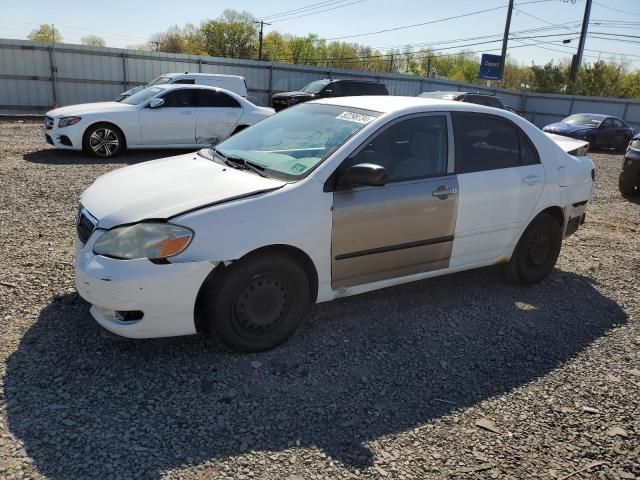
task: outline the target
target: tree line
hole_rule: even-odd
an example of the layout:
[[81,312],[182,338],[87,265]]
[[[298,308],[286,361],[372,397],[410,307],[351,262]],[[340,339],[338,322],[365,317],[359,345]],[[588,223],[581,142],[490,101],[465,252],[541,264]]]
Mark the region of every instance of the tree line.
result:
[[[360,70],[404,73],[422,76],[433,76],[475,84],[484,84],[484,80],[478,78],[481,57],[476,53],[468,50],[452,54],[443,54],[434,49],[415,50],[409,47],[384,51],[354,42],[329,41],[314,34],[298,36],[271,30],[264,35],[261,56],[266,61]],[[632,69],[624,62],[601,60],[586,64],[581,68],[576,83],[569,83],[570,60],[528,66],[520,63],[511,56],[507,56],[504,77],[498,85],[504,88],[543,93],[570,93],[580,95],[626,98],[640,98],[640,70]],[[134,49],[232,58],[257,59],[259,52],[259,34],[256,18],[247,11],[225,10],[217,19],[204,21],[198,26],[189,23],[183,27],[174,26],[165,31],[154,34],[144,44],[128,46]],[[62,42],[63,36],[50,25],[42,25],[28,36],[31,40]],[[105,46],[106,42],[97,35],[89,35],[82,38],[82,43],[94,46]]]

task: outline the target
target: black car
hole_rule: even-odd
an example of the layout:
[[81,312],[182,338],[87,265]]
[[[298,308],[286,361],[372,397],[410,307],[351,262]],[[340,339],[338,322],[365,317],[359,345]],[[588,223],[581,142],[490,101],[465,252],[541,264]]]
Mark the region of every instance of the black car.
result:
[[569,116],[558,122],[546,126],[541,129],[545,132],[588,141],[590,148],[596,147],[605,148],[614,148],[620,152],[624,152],[630,141],[637,132],[623,121],[619,118],[602,114],[584,113],[577,113]]
[[314,81],[310,83],[298,91],[284,92],[272,95],[272,106],[277,112],[292,105],[319,98],[368,95],[389,95],[385,84],[368,81],[339,79],[333,80],[326,79]]
[[640,135],[636,135],[632,140],[626,152],[624,159],[621,173],[619,179],[619,188],[622,194],[628,196],[640,194]]
[[425,98],[442,99],[466,102],[507,110],[516,113],[514,109],[504,104],[500,98],[494,95],[485,94],[477,92],[440,91],[435,91],[431,92],[424,92],[417,96]]

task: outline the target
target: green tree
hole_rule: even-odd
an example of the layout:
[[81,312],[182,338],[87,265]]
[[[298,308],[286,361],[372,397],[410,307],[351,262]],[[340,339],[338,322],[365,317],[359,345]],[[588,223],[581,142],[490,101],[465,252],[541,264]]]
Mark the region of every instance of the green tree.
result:
[[238,58],[252,58],[256,56],[258,36],[256,27],[254,23],[255,19],[251,14],[245,11],[241,12],[227,9],[216,20],[203,22],[201,29],[204,45],[208,54],[214,56]]
[[632,95],[633,90],[628,83],[624,81],[628,75],[623,64],[610,63],[600,60],[592,64],[585,65],[580,71],[575,85],[573,89],[573,93],[581,95],[593,96],[616,97],[627,97]]
[[41,24],[38,28],[34,30],[28,35],[28,39],[34,41],[45,42],[50,43],[61,42],[63,38],[59,31],[51,25],[47,24]]
[[555,64],[551,61],[542,66],[533,65],[531,68],[530,85],[532,90],[536,92],[553,93],[565,93],[567,86],[569,71],[569,64]]
[[106,43],[104,39],[96,35],[89,35],[82,37],[81,42],[85,46],[86,45],[98,47],[105,47]]

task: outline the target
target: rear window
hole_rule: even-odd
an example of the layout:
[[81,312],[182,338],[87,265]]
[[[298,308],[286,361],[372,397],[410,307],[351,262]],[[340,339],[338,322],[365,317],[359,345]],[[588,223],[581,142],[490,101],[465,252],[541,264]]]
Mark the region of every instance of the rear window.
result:
[[455,148],[455,167],[456,173],[467,173],[515,167],[539,163],[539,156],[528,138],[517,127],[507,120],[489,115],[460,113],[454,112],[452,116],[454,128]]

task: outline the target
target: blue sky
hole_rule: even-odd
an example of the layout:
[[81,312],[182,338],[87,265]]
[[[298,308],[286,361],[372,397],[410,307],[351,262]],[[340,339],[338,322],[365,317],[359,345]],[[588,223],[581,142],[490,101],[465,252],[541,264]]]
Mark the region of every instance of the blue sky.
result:
[[[345,39],[383,48],[413,44],[419,49],[431,44],[434,48],[452,47],[442,53],[456,52],[460,45],[486,41],[485,36],[500,35],[503,31],[508,0],[400,0],[393,2],[386,0],[327,0],[315,10],[329,10],[295,18],[307,11],[271,18],[272,25],[265,28],[300,35],[315,33],[325,38],[342,37],[432,21],[476,11],[502,7],[488,12],[456,19],[388,32]],[[282,0],[276,3],[255,0],[206,2],[193,0],[156,0],[151,2],[134,0],[111,0],[107,2],[60,0],[52,1],[34,0],[9,1],[1,0],[0,38],[23,38],[40,23],[54,23],[68,43],[79,43],[81,37],[92,33],[103,37],[109,46],[120,47],[145,42],[150,34],[190,22],[198,24],[204,19],[217,17],[225,8],[246,10],[260,18],[320,3],[320,0]],[[569,58],[577,47],[577,39],[586,0],[537,0],[517,0],[510,30],[522,37],[539,36],[510,42],[510,54],[519,61],[528,64]],[[588,38],[584,61],[595,61],[598,57],[609,59],[616,53],[618,60],[623,54],[633,68],[640,68],[640,38],[618,37],[614,42],[609,34],[639,35],[640,31],[640,0],[598,0],[593,4],[591,20],[639,22],[634,25],[590,25],[590,31],[602,38]],[[500,46],[499,42],[467,47],[473,50],[499,54]],[[518,34],[519,31],[549,27],[546,31]],[[448,40],[468,38],[475,40],[435,44]],[[536,46],[521,46],[525,43],[539,42]],[[570,43],[563,45],[561,41],[569,39]]]

